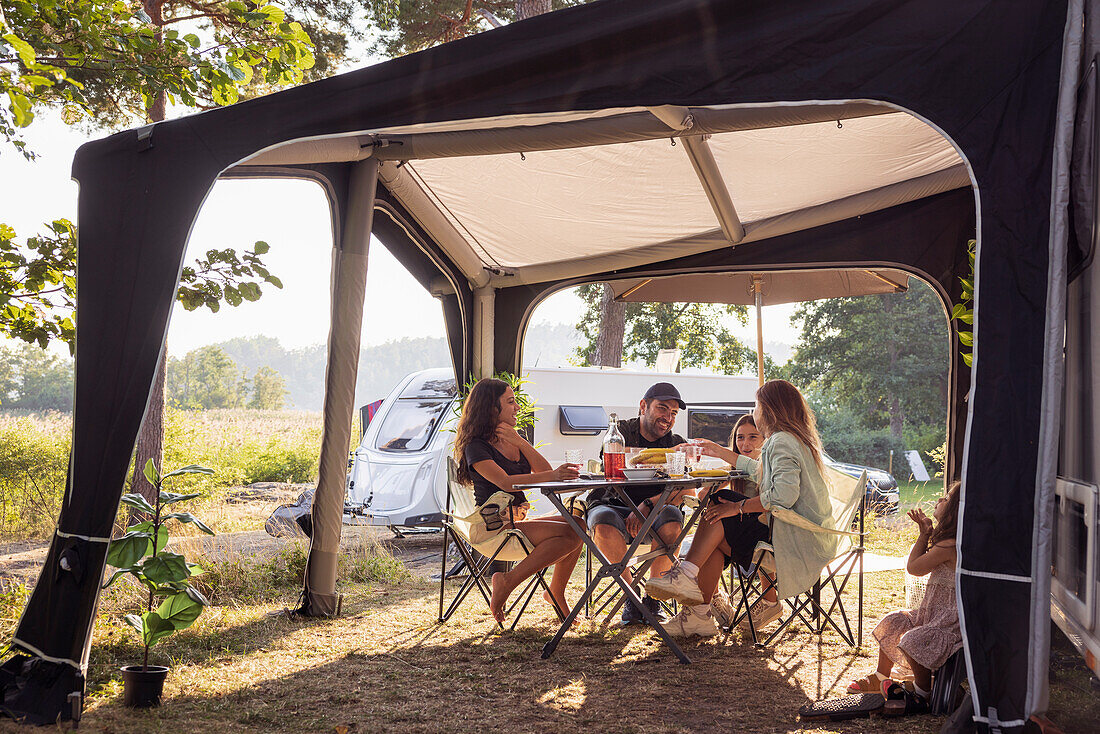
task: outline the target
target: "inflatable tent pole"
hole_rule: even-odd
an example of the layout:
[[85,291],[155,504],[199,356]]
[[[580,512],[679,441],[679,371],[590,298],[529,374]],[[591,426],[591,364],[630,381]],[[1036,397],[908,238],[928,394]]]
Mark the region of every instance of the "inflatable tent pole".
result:
[[312,511],[312,534],[304,581],[303,601],[297,612],[306,616],[332,616],[338,613],[339,598],[335,590],[347,468],[347,452],[350,445],[368,263],[368,252],[377,183],[378,162],[368,158],[352,167],[343,225],[334,244],[331,289],[331,316],[323,414],[323,427],[318,480]]

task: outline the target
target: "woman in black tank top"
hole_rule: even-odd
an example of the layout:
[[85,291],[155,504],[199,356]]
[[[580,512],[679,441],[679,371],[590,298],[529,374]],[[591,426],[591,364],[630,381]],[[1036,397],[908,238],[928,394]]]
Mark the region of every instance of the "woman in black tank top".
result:
[[564,616],[569,610],[564,591],[580,554],[583,541],[561,516],[525,520],[528,504],[522,492],[514,492],[514,485],[573,479],[578,476],[578,465],[564,464],[554,469],[515,429],[517,407],[514,393],[506,382],[486,377],[475,384],[465,402],[457,429],[454,448],[459,481],[474,488],[476,502],[480,505],[498,490],[508,492],[514,499],[502,512],[506,521],[522,532],[532,546],[531,552],[508,572],[495,573],[492,578],[491,612],[497,621],[503,623],[507,598],[522,582],[539,571],[553,565],[549,602]]

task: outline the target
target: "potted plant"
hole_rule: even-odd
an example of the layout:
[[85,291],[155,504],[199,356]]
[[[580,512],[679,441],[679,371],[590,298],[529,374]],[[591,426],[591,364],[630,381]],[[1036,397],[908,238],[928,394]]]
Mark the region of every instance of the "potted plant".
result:
[[165,513],[165,507],[197,498],[199,494],[179,494],[163,490],[163,480],[190,474],[214,474],[211,469],[193,464],[161,475],[151,458],[144,467],[143,474],[156,491],[156,504],[150,504],[141,494],[129,493],[122,497],[121,503],[144,513],[150,518],[129,526],[125,535],[111,542],[106,562],[118,569],[102,587],[106,588],[121,576],[130,574],[148,591],[145,614],[126,614],[125,621],[140,633],[145,648],[142,665],[123,666],[124,702],[127,706],[141,708],[159,705],[168,667],[149,665],[149,649],[161,639],[192,624],[208,603],[202,594],[187,583],[189,578],[201,572],[199,565],[187,563],[183,555],[165,550],[169,537],[166,523],[173,520],[191,524],[206,534],[214,535],[212,529],[189,513],[176,511]]

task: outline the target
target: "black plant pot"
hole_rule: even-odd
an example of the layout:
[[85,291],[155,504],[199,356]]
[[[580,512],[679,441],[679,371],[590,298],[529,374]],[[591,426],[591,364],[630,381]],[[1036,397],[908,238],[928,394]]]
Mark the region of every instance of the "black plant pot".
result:
[[121,667],[124,685],[124,703],[127,707],[136,708],[146,708],[160,705],[163,686],[169,668],[162,666],[149,666],[145,669],[139,665]]

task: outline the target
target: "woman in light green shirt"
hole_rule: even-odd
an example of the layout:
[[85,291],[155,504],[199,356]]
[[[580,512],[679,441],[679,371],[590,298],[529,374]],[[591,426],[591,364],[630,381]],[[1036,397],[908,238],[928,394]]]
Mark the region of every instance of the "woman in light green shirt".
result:
[[[732,502],[719,498],[707,507],[687,557],[659,578],[649,580],[647,591],[656,598],[678,598],[685,602],[685,609],[665,626],[672,634],[708,636],[717,632],[708,602],[732,551],[722,520],[743,514],[766,513],[777,507],[788,509],[821,526],[831,526],[831,504],[822,469],[822,450],[814,415],[800,392],[789,381],[773,380],[760,387],[756,393],[755,424],[765,437],[759,462],[706,441],[703,452],[725,459],[758,478],[759,496]],[[782,616],[782,608],[778,601],[806,590],[818,579],[822,568],[832,559],[833,539],[784,523],[773,523],[771,538],[776,556],[778,596],[767,594],[753,608],[753,622],[760,627]]]

